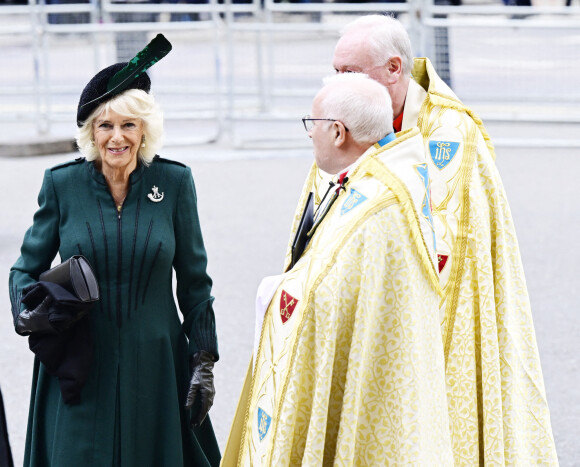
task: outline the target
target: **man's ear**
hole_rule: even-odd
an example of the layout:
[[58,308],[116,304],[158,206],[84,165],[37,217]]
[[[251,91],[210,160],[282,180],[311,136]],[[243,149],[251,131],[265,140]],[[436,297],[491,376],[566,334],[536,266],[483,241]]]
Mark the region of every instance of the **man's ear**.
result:
[[402,65],[402,61],[401,57],[397,56],[393,56],[387,61],[386,65],[389,75],[389,84],[393,84],[397,82],[399,78],[403,73]]
[[339,121],[335,121],[332,128],[334,139],[334,143],[335,147],[340,147],[346,142],[347,132],[345,127],[343,123]]

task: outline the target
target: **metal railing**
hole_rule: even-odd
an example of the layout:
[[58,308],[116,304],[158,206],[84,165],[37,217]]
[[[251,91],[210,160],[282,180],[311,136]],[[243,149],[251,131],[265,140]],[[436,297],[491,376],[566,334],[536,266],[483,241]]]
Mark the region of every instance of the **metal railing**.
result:
[[[450,6],[433,5],[425,0],[412,0],[406,3],[283,3],[267,0],[241,4],[211,0],[207,4],[129,3],[91,0],[87,3],[46,5],[35,0],[24,6],[0,5],[0,49],[8,51],[18,49],[18,53],[3,54],[7,72],[0,74],[0,120],[34,122],[38,135],[50,135],[58,122],[73,121],[80,90],[97,71],[139,50],[153,33],[165,32],[176,46],[166,60],[172,60],[172,67],[154,67],[150,73],[164,78],[156,81],[155,92],[162,100],[167,120],[192,120],[200,130],[197,137],[183,136],[175,144],[190,144],[227,138],[234,146],[255,146],[268,143],[293,145],[305,139],[298,129],[284,124],[306,113],[322,77],[332,73],[331,60],[339,29],[357,14],[389,12],[398,15],[408,29],[417,55],[430,57],[437,66],[439,53],[448,61],[451,84],[466,103],[475,105],[484,119],[499,121],[580,123],[580,92],[575,84],[580,68],[580,7],[520,7],[497,4]],[[53,20],[64,15],[82,15],[85,22],[64,24]],[[555,145],[579,147],[580,137],[557,141]],[[268,131],[247,130],[256,122],[268,123]],[[441,45],[436,34],[442,29],[450,41]]]

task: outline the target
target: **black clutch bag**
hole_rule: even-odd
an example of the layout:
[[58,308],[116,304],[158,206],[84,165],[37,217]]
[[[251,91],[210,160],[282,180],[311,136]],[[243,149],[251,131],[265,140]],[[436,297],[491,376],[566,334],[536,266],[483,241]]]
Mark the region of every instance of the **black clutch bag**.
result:
[[59,285],[74,295],[83,302],[89,303],[98,301],[100,296],[99,286],[97,280],[90,264],[83,255],[74,255],[67,260],[51,269],[42,273],[39,277],[39,281],[51,282]]
[[93,271],[88,261],[82,255],[75,255],[54,268],[44,272],[39,277],[39,282],[26,287],[23,291],[22,302],[27,308],[17,315],[15,323],[15,330],[19,335],[42,334],[55,334],[68,328],[81,319],[88,313],[93,303],[99,300],[99,287]]

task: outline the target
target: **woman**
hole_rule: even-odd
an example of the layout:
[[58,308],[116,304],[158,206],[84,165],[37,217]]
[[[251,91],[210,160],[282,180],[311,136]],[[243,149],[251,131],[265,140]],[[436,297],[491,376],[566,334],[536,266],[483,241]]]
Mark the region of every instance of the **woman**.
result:
[[[20,312],[33,309],[38,315],[60,305],[57,296],[32,302],[31,295],[42,272],[49,268],[58,251],[62,261],[74,255],[84,255],[93,267],[100,286],[100,300],[85,317],[60,334],[30,335],[31,349],[36,352],[25,457],[25,466],[147,466],[218,465],[221,458],[209,417],[205,417],[214,398],[212,367],[218,356],[210,278],[205,271],[207,261],[198,218],[195,189],[190,169],[182,164],[155,156],[163,133],[162,116],[149,92],[150,80],[144,70],[170,50],[170,44],[160,35],[130,62],[110,66],[93,77],[81,95],[77,116],[79,149],[85,157],[46,170],[33,225],[25,235],[20,257],[10,272],[10,293],[16,322]],[[183,322],[179,318],[172,291],[172,270],[176,270],[176,291]]]

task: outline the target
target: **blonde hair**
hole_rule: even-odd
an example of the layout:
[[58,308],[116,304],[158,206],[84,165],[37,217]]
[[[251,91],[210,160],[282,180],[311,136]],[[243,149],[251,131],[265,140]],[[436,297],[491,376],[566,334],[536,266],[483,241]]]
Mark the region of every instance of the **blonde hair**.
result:
[[98,160],[100,156],[98,148],[94,145],[93,130],[93,124],[96,118],[106,111],[113,111],[127,118],[139,118],[143,124],[143,131],[145,142],[145,147],[139,147],[138,154],[139,161],[148,167],[158,150],[162,147],[164,131],[163,124],[163,114],[152,95],[140,89],[130,89],[116,96],[110,100],[98,106],[83,123],[77,131],[76,141],[80,152],[88,161]]

